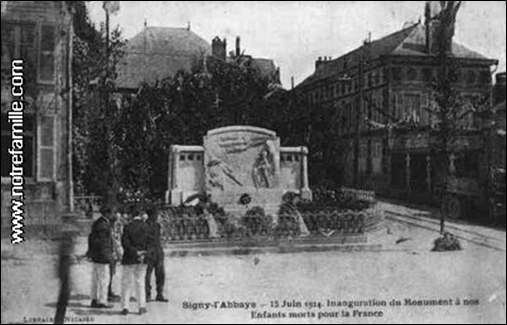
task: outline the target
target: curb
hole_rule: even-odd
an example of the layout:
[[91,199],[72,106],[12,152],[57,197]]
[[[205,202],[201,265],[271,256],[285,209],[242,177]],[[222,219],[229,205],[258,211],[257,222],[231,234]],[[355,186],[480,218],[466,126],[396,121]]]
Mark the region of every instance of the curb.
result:
[[382,250],[382,245],[376,244],[355,244],[351,245],[335,244],[330,244],[326,245],[287,245],[260,247],[242,247],[238,246],[217,248],[207,248],[202,247],[195,249],[164,249],[165,256],[170,257],[194,257],[213,256],[236,255],[247,255],[270,254],[285,254],[296,253],[327,252],[332,251],[345,253],[358,252],[377,252]]

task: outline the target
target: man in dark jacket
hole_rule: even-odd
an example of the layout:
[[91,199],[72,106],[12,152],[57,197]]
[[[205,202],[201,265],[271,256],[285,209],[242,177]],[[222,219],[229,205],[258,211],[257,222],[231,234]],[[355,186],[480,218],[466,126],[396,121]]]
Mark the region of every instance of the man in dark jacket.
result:
[[113,256],[113,241],[111,231],[111,223],[114,218],[111,208],[105,206],[101,208],[101,217],[99,218],[93,223],[91,232],[89,236],[89,240],[88,256],[93,262],[92,284],[91,297],[92,298],[91,307],[96,308],[109,308],[113,307],[107,303],[108,295],[109,269]]
[[146,296],[148,301],[151,301],[151,275],[154,269],[155,270],[156,284],[156,289],[157,293],[155,301],[165,302],[169,301],[164,296],[165,273],[164,264],[164,253],[161,241],[161,226],[158,222],[158,215],[157,211],[153,209],[149,209],[147,212],[148,216],[147,222],[149,229],[150,238],[147,256],[147,269],[145,282],[146,284]]
[[145,279],[146,269],[145,259],[149,240],[149,231],[148,226],[137,211],[133,211],[133,220],[125,226],[122,237],[122,244],[124,251],[122,262],[122,314],[127,315],[129,312],[129,304],[131,296],[132,285],[135,285],[136,298],[139,306],[139,314],[146,313]]

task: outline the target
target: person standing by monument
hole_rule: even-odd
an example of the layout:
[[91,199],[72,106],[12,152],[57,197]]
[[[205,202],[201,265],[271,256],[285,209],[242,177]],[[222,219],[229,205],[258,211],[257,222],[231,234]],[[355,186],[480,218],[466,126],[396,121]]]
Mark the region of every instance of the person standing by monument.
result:
[[161,226],[158,222],[158,214],[156,210],[152,209],[148,209],[147,212],[148,218],[146,222],[149,228],[149,234],[150,238],[148,247],[147,258],[147,269],[145,283],[147,301],[151,301],[151,275],[154,269],[155,272],[156,284],[156,292],[157,292],[155,300],[161,302],[169,302],[164,296],[165,275],[164,260],[164,253],[161,241]]
[[122,299],[121,303],[123,316],[129,314],[129,304],[131,296],[132,287],[134,284],[140,315],[146,313],[145,279],[146,271],[146,255],[149,244],[149,228],[147,224],[142,218],[141,214],[134,209],[132,214],[134,218],[129,224],[125,226],[122,238],[122,244],[124,251],[122,262]]
[[113,259],[113,240],[111,230],[111,223],[114,219],[114,216],[110,207],[104,206],[101,209],[101,216],[93,223],[91,232],[88,239],[88,251],[87,255],[93,262],[91,299],[92,297],[91,306],[93,308],[113,308],[108,303],[108,281],[110,277],[110,273],[109,269]]

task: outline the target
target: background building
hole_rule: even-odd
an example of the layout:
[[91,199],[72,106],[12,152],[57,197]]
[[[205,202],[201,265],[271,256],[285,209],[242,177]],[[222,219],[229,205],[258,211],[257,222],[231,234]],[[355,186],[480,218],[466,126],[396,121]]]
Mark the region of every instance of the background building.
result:
[[[378,192],[393,196],[407,196],[431,199],[434,187],[435,170],[432,165],[433,156],[429,131],[423,132],[425,128],[430,129],[439,121],[428,111],[433,107],[435,91],[433,83],[437,75],[438,62],[435,49],[437,20],[428,18],[425,23],[419,22],[378,40],[366,40],[363,46],[337,59],[322,57],[316,62],[315,72],[296,87],[296,93],[312,105],[335,108],[342,136],[349,142],[348,151],[344,153],[348,162],[343,173],[345,184],[374,189]],[[455,88],[466,100],[462,110],[492,107],[492,86],[491,69],[497,62],[452,41],[449,52],[460,66],[460,76]],[[468,159],[481,143],[468,135],[460,143],[465,154],[459,158]],[[474,112],[461,121],[465,129],[472,131],[480,128],[480,118]],[[395,126],[401,124],[418,125],[417,131],[398,130]],[[470,160],[460,165],[470,166]]]
[[130,90],[137,89],[142,82],[146,82],[151,83],[174,75],[181,70],[189,70],[205,56],[210,54],[210,44],[193,32],[188,28],[152,27],[147,25],[143,30],[129,40],[125,49],[125,55],[118,67],[118,75],[117,84],[118,88],[125,90]]
[[69,115],[71,104],[71,50],[73,34],[71,6],[67,1],[2,1],[1,22],[2,54],[1,77],[1,167],[1,203],[2,229],[10,227],[11,191],[11,181],[9,175],[11,168],[11,157],[7,151],[11,146],[11,127],[6,114],[11,108],[11,62],[15,59],[23,59],[25,63],[24,76],[25,103],[24,136],[25,214],[25,225],[39,226],[59,222],[59,212],[69,210],[72,196],[71,188],[69,147],[70,139]]
[[235,50],[228,57],[227,48],[227,39],[214,38],[211,45],[205,40],[191,30],[190,26],[186,28],[158,27],[145,26],[143,30],[129,40],[125,49],[125,55],[119,63],[117,85],[121,91],[135,91],[142,82],[153,83],[162,79],[175,76],[180,71],[188,71],[202,65],[202,59],[211,57],[226,62],[240,57],[243,63],[249,62],[258,70],[261,75],[267,77],[275,83],[280,84],[279,70],[272,59],[252,58],[241,51],[239,37],[237,38]]

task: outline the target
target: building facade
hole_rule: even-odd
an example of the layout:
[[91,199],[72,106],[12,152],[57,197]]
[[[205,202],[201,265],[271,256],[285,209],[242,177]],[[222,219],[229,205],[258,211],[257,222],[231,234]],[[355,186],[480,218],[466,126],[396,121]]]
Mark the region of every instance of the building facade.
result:
[[13,60],[23,60],[22,67],[18,76],[22,82],[24,108],[23,113],[23,160],[22,164],[24,179],[23,185],[25,226],[35,226],[58,223],[60,212],[70,211],[72,203],[71,158],[70,152],[71,142],[71,108],[72,89],[71,70],[73,29],[72,8],[67,1],[2,1],[1,22],[2,52],[1,81],[1,159],[1,194],[2,230],[11,226],[11,173],[14,160],[8,150],[13,146],[14,124],[8,117],[13,99]]
[[[348,142],[346,169],[342,171],[345,185],[368,188],[392,196],[417,196],[431,198],[434,189],[435,169],[432,165],[434,154],[429,130],[438,123],[437,117],[431,112],[434,107],[435,90],[434,83],[437,76],[439,65],[434,47],[436,40],[434,21],[429,19],[425,23],[419,22],[376,41],[367,40],[361,47],[337,59],[321,58],[316,62],[315,72],[295,88],[296,94],[310,105],[333,108],[340,125],[340,133]],[[460,77],[454,88],[464,97],[463,111],[475,111],[479,106],[492,107],[492,85],[491,68],[499,63],[453,42],[448,52],[460,66]],[[469,113],[460,120],[463,128],[472,132],[480,128],[480,120],[476,113]],[[466,157],[481,145],[473,136],[464,136],[460,144]],[[417,125],[417,131],[402,129],[396,126],[405,124]]]

